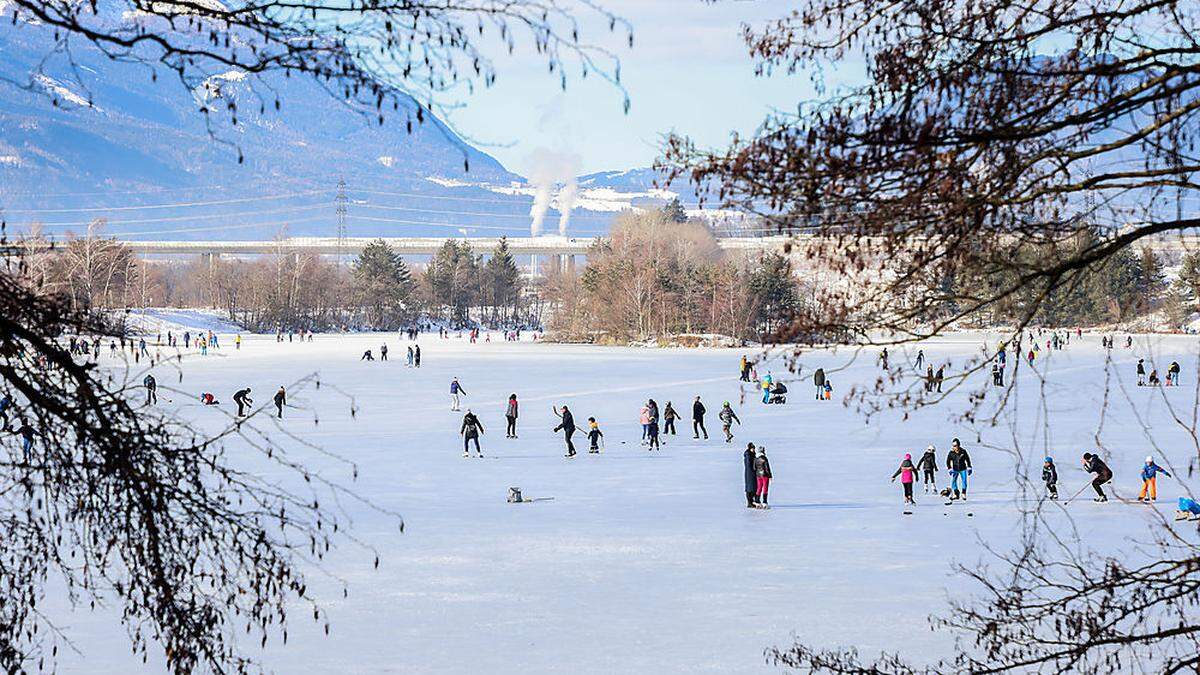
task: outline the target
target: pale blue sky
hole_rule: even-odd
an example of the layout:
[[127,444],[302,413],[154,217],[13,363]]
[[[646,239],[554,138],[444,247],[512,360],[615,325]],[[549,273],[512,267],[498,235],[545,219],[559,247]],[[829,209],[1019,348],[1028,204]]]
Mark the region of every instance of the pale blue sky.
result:
[[466,107],[455,111],[449,121],[471,141],[499,159],[508,168],[528,176],[536,149],[545,148],[578,156],[578,173],[648,166],[657,157],[661,134],[675,129],[710,147],[724,145],[732,132],[751,133],[772,108],[793,109],[798,102],[815,96],[808,75],[757,77],[741,36],[741,23],[756,25],[787,14],[794,5],[787,2],[731,0],[712,4],[697,0],[599,0],[603,5],[633,22],[635,42],[632,50],[606,31],[606,26],[585,26],[584,38],[604,45],[621,56],[623,80],[633,102],[629,114],[623,113],[621,92],[597,78],[571,80],[565,93],[559,89],[557,77],[548,75],[544,59],[528,54],[528,41],[518,44],[521,54],[496,58],[499,75],[496,85],[468,99]]

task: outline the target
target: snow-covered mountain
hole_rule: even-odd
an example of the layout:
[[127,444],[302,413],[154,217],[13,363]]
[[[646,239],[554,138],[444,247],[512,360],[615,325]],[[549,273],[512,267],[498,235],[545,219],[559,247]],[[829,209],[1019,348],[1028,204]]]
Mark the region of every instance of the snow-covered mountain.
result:
[[[54,50],[42,26],[0,22],[0,211],[10,228],[22,229],[39,222],[47,233],[81,232],[93,218],[105,217],[107,233],[138,238],[235,239],[334,234],[337,226],[336,200],[339,180],[345,180],[348,227],[352,236],[521,235],[530,233],[531,208],[546,207],[544,230],[558,232],[561,208],[573,207],[567,233],[583,235],[603,233],[616,212],[636,206],[656,206],[675,194],[654,188],[649,169],[582,176],[576,191],[562,184],[536,185],[511,172],[430,116],[409,131],[400,116],[381,126],[331,97],[324,89],[303,78],[276,78],[266,83],[280,95],[282,111],[263,105],[240,72],[217,73],[189,94],[176,80],[160,75],[155,82],[146,66],[112,61],[93,50],[73,48],[74,67],[63,57],[41,60]],[[214,129],[208,128],[200,106],[223,110],[222,99],[237,102],[238,125],[230,126],[224,113],[213,114]]]

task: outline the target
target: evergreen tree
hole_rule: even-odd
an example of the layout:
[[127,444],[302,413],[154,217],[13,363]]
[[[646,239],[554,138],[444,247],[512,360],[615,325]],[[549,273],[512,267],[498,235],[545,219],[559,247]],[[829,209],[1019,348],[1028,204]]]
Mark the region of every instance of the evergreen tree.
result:
[[787,256],[773,252],[762,257],[749,276],[750,291],[757,300],[757,319],[763,331],[769,333],[787,322],[798,305],[797,285],[792,273],[791,263]]
[[521,280],[520,271],[510,251],[506,237],[502,237],[484,267],[483,280],[485,301],[491,306],[493,320],[498,319],[500,310],[513,310],[506,318],[511,317],[519,307],[521,292]]
[[355,300],[364,313],[366,322],[369,327],[382,330],[393,330],[403,322],[414,286],[411,271],[401,257],[383,240],[376,240],[365,247],[353,264],[352,281]]
[[679,198],[675,197],[662,208],[662,212],[665,219],[671,222],[682,223],[687,221],[688,217]]
[[459,325],[466,323],[478,289],[479,273],[477,261],[468,243],[450,240],[444,243],[430,262],[426,272],[431,298],[431,304],[435,307],[441,308],[444,316]]

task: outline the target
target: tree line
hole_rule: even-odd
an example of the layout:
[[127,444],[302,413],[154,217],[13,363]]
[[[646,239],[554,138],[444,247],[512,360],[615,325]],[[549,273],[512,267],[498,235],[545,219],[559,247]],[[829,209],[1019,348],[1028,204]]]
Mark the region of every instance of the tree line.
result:
[[141,260],[119,241],[99,235],[103,223],[96,223],[85,236],[73,237],[52,246],[36,233],[20,242],[26,250],[26,281],[37,291],[64,297],[75,310],[116,310],[152,306],[213,307],[223,310],[230,319],[252,331],[357,329],[392,330],[421,321],[434,321],[462,327],[479,321],[495,327],[526,326],[537,323],[537,305],[526,300],[522,276],[505,238],[486,256],[476,255],[466,241],[447,241],[423,268],[415,270],[384,240],[373,241],[348,263],[280,246],[276,252],[253,259],[219,258],[155,261]]

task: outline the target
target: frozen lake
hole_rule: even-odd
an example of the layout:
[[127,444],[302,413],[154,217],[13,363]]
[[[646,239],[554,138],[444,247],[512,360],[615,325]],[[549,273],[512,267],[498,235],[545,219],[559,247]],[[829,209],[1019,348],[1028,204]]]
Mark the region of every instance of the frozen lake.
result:
[[[329,637],[298,610],[288,644],[248,650],[274,672],[629,672],[634,671],[765,672],[764,648],[789,645],[794,634],[810,644],[855,646],[865,654],[898,649],[920,664],[952,652],[954,635],[930,631],[925,618],[972,588],[953,573],[952,562],[972,564],[987,557],[979,541],[1003,548],[1015,542],[1022,507],[1017,475],[1028,475],[1038,496],[1042,455],[1056,456],[1064,499],[1086,483],[1079,455],[1095,450],[1106,380],[1110,401],[1100,436],[1119,496],[1136,497],[1140,462],[1149,453],[1181,479],[1161,479],[1158,511],[1170,517],[1197,453],[1184,427],[1170,421],[1168,402],[1190,422],[1196,399],[1196,338],[1140,338],[1132,350],[1114,349],[1110,371],[1098,336],[1085,336],[1063,351],[1042,351],[1035,373],[1024,366],[1009,411],[995,427],[953,421],[989,376],[983,371],[945,401],[907,416],[888,410],[869,421],[840,401],[850,386],[876,380],[875,351],[804,352],[802,374],[785,406],[762,405],[759,393],[738,382],[739,350],[661,350],[453,340],[422,336],[423,368],[404,367],[404,338],[360,335],[278,345],[272,337],[249,336],[239,352],[227,336],[219,353],[185,358],[182,383],[168,366],[155,369],[161,384],[190,392],[213,391],[229,411],[234,390],[252,385],[256,402],[265,404],[276,389],[316,371],[323,385],[292,392],[285,428],[358,463],[357,492],[381,506],[401,512],[408,526],[403,534],[385,517],[347,501],[355,535],[380,550],[382,563],[375,571],[372,553],[346,544],[310,577],[333,623]],[[914,515],[902,515],[900,485],[887,482],[903,455],[936,444],[940,463],[957,435],[975,463],[970,502],[949,507],[918,489]],[[163,664],[132,659],[124,633],[108,613],[79,611],[64,620],[82,654],[64,653],[64,672],[160,672]],[[1050,506],[1048,522],[1077,529],[1088,544],[1107,551],[1133,537],[1148,539],[1154,508],[1116,502],[1092,504],[1090,489],[1066,510]],[[551,406],[569,404],[581,428],[594,415],[606,435],[606,452],[566,459]],[[772,465],[771,510],[747,510],[742,489],[742,452],[748,440],[766,446]],[[649,397],[673,404],[685,418],[659,453],[640,447],[639,407]],[[468,394],[464,401],[484,423],[483,459],[463,459],[458,414],[449,410],[448,384],[457,375]],[[994,337],[962,334],[921,345],[930,362],[960,364]],[[1185,387],[1163,390],[1134,387],[1133,364],[1140,357],[1155,359],[1161,373],[1172,359],[1181,362]],[[221,425],[218,413],[175,394],[171,406],[206,429]],[[716,412],[727,399],[742,419],[732,445],[722,443]],[[689,410],[697,394],[708,407],[709,442],[692,440]],[[510,392],[521,399],[520,439],[504,439],[504,405]],[[811,371],[824,366],[836,388],[833,402],[812,401]],[[327,477],[350,484],[350,470],[311,455]],[[504,500],[509,486],[552,501],[513,505]],[[359,361],[363,349],[390,345],[389,363]],[[779,355],[758,367],[792,379]],[[892,348],[893,365],[905,357]]]

